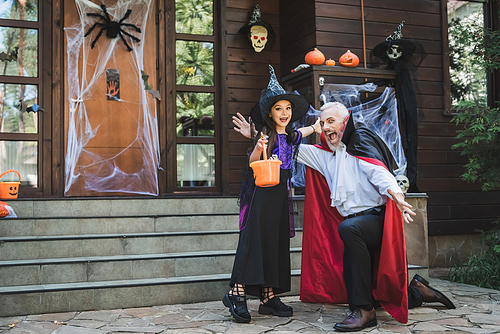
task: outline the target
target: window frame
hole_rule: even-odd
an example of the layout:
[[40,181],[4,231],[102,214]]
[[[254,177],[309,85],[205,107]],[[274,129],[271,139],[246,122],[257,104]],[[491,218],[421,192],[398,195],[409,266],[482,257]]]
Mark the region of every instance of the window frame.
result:
[[[52,141],[52,119],[58,119],[58,115],[51,115],[52,111],[52,97],[53,93],[58,88],[53,88],[51,74],[53,72],[52,65],[52,56],[53,47],[52,42],[59,34],[57,31],[52,37],[52,25],[56,25],[52,22],[53,11],[58,12],[60,9],[58,5],[60,1],[56,0],[52,5],[40,0],[37,1],[38,13],[37,21],[26,21],[6,19],[0,19],[0,26],[4,27],[26,29],[37,29],[38,57],[37,77],[24,77],[0,75],[0,83],[23,85],[33,85],[37,86],[38,96],[37,94],[38,104],[42,106],[45,111],[38,113],[38,133],[0,133],[0,141],[18,141],[37,142],[37,187],[20,187],[19,197],[40,197],[44,195],[49,195],[55,191],[54,187],[58,184],[56,179],[53,185],[53,174],[57,173],[52,168],[53,160],[57,161],[56,157],[52,157],[53,147],[61,145]],[[48,26],[43,25],[48,22]],[[57,6],[56,10],[53,6]]]
[[[163,60],[159,62],[158,71],[166,75],[160,75],[159,87],[165,103],[160,106],[159,124],[160,134],[160,148],[161,152],[160,163],[162,171],[159,176],[160,187],[160,194],[185,193],[221,193],[221,164],[222,158],[221,141],[222,119],[221,94],[221,42],[222,38],[221,27],[221,0],[213,0],[213,35],[206,35],[177,33],[175,25],[175,0],[165,2],[160,1],[158,15],[159,31],[164,33],[160,33],[158,42],[160,46],[158,59]],[[176,116],[177,112],[176,101],[178,92],[209,93],[214,94],[214,136],[184,137],[177,137],[176,131],[177,121]],[[213,43],[213,56],[214,82],[213,86],[177,85],[176,80],[176,40]],[[177,144],[213,144],[215,151],[215,186],[203,186],[181,187],[177,186]],[[164,20],[160,19],[164,16]]]

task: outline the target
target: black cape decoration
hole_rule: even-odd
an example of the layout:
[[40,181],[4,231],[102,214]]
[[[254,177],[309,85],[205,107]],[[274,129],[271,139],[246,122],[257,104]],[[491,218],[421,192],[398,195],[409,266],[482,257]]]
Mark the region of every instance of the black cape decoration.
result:
[[389,154],[385,144],[380,137],[367,127],[361,126],[356,129],[354,123],[353,118],[351,114],[344,130],[341,141],[345,144],[347,153],[353,156],[374,159],[383,163],[391,173],[393,173],[393,169],[396,164],[395,161],[390,154]]
[[398,98],[400,114],[404,130],[403,137],[403,146],[406,152],[407,166],[407,174],[410,184],[409,192],[420,192],[416,184],[417,180],[417,160],[418,138],[418,119],[424,117],[418,114],[418,105],[414,86],[416,70],[426,56],[425,50],[417,40],[401,38],[391,40],[390,36],[387,40],[375,46],[371,53],[371,63],[376,67],[383,67],[397,71],[397,78],[395,84],[396,94]]

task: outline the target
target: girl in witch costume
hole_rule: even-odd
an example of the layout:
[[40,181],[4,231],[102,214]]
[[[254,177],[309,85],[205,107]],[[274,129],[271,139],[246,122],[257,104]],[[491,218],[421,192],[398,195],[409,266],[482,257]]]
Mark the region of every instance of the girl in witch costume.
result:
[[[291,282],[290,269],[290,239],[294,234],[290,202],[292,155],[293,146],[298,144],[301,138],[320,131],[319,120],[313,125],[292,131],[291,123],[301,119],[309,109],[309,103],[305,97],[287,92],[279,85],[272,67],[270,66],[271,78],[267,89],[262,90],[260,102],[252,109],[252,118],[259,131],[254,147],[249,157],[249,163],[260,159],[265,148],[268,156],[276,155],[281,162],[280,181],[278,185],[270,187],[255,187],[252,169],[247,166],[245,175],[240,192],[240,235],[230,283],[231,289],[223,298],[224,305],[228,307],[236,322],[250,322],[251,318],[246,305],[246,294],[260,297],[259,313],[281,316],[292,316],[293,308],[282,303],[277,294],[290,291]],[[267,137],[262,139],[261,133]]]

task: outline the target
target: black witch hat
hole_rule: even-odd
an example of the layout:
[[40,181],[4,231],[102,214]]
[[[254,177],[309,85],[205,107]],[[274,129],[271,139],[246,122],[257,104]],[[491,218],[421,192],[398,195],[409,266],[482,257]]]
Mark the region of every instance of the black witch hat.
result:
[[270,80],[267,88],[262,91],[260,101],[251,109],[251,117],[253,122],[257,125],[262,125],[264,120],[269,113],[273,105],[280,100],[288,100],[292,105],[292,116],[290,122],[291,123],[298,121],[308,112],[310,105],[307,99],[303,96],[299,94],[287,92],[286,90],[282,88],[277,79],[273,67],[269,64],[270,74]]

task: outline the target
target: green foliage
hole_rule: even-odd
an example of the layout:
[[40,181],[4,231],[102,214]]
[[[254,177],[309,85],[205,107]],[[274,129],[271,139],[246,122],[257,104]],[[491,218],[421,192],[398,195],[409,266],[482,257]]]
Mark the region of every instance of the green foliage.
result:
[[[489,249],[480,255],[473,255],[468,259],[467,263],[458,264],[451,268],[449,276],[449,280],[456,282],[475,285],[480,287],[489,288],[500,290],[500,228],[496,228],[488,232],[482,232],[483,240],[484,243]],[[496,222],[498,225],[499,221]]]
[[[187,40],[181,39],[176,40],[175,60],[176,66],[176,84],[188,86],[214,86],[214,43],[205,41]],[[201,35],[213,35],[214,24],[213,1],[199,0],[175,0],[175,8],[176,32],[184,34]],[[186,115],[199,125],[204,116],[208,116],[214,121],[214,93],[198,93],[186,91],[178,91],[176,100],[177,114],[177,132],[178,136],[183,136],[183,128],[179,118]],[[205,136],[214,136],[214,129],[206,126],[197,126],[196,134],[190,135]]]
[[[204,116],[209,116],[214,118],[214,95],[210,93],[178,92],[176,102],[177,110],[177,115],[180,119],[181,116],[188,116],[192,118],[200,119]],[[201,129],[198,133],[199,136],[214,136],[214,129]],[[179,122],[177,125],[177,132],[180,137],[182,131],[182,126]]]
[[483,3],[472,3],[462,12],[455,12],[456,17],[449,22],[450,64],[452,103],[457,106],[457,113],[451,121],[460,126],[456,138],[461,140],[451,148],[460,149],[462,155],[468,156],[468,162],[465,166],[465,173],[461,176],[464,181],[481,183],[481,190],[486,191],[500,188],[500,108],[490,108],[486,106],[486,73],[500,68],[500,31],[493,31],[483,27]]
[[[473,101],[485,105],[486,103],[486,62],[481,54],[485,54],[484,41],[484,36],[488,31],[483,28],[478,22],[483,22],[482,15],[482,10],[479,9],[464,17],[452,19],[449,23],[448,33],[449,39],[450,78],[452,103],[455,105],[464,100]],[[479,2],[476,6],[483,6]]]
[[468,182],[479,182],[483,191],[486,191],[500,188],[500,109],[483,107],[474,102],[464,101],[459,104],[459,111],[452,119],[457,125],[462,124],[464,129],[457,130],[457,137],[462,141],[452,146],[452,149],[460,149],[462,155],[468,155],[469,162],[464,166],[466,170],[461,178]]
[[180,33],[190,34],[213,35],[213,1],[199,0],[176,0],[176,32]]
[[176,42],[176,83],[182,85],[193,85],[214,86],[213,46],[213,43],[190,41],[184,41],[180,40]]

